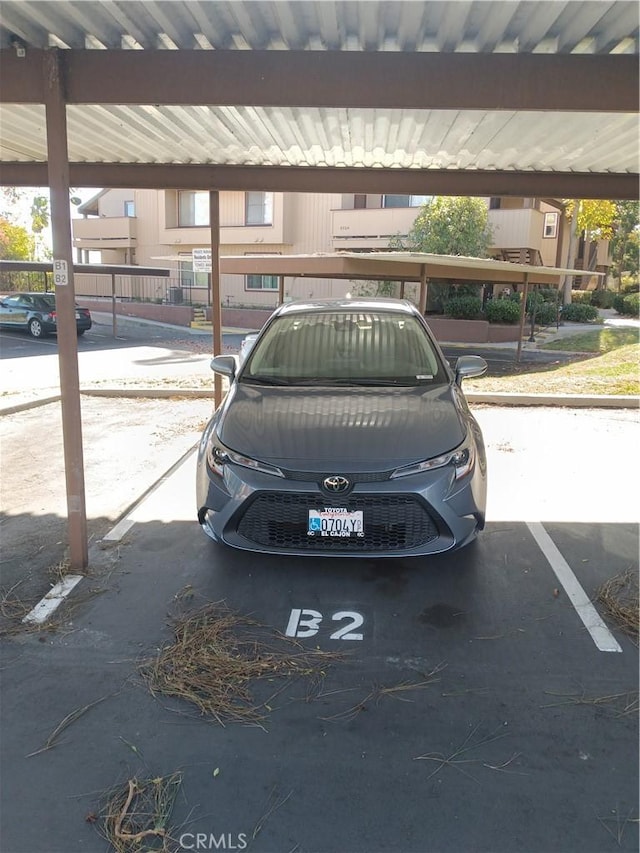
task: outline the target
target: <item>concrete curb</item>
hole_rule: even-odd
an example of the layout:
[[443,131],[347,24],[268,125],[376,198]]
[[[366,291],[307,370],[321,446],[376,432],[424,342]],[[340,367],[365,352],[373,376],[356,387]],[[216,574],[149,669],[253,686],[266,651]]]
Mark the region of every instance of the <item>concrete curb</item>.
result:
[[631,395],[627,396],[601,395],[570,395],[534,394],[465,392],[465,397],[470,404],[483,404],[501,406],[518,406],[525,407],[532,406],[578,408],[599,408],[632,409],[640,407],[640,396]]
[[[640,408],[640,396],[533,394],[467,392],[465,396],[471,405],[482,405],[524,407],[601,408],[606,409],[633,409]],[[81,389],[80,395],[113,398],[169,399],[174,398],[211,399],[213,404],[213,385],[210,389],[170,387],[156,388],[93,388]],[[0,408],[0,416],[11,414],[60,401],[59,396],[42,398],[11,406]]]
[[49,397],[39,398],[21,403],[5,407],[0,406],[0,416],[12,414],[60,401],[62,396],[58,395]]
[[180,387],[166,388],[148,388],[82,389],[80,392],[81,396],[90,396],[112,398],[142,398],[157,399],[176,398],[180,397],[185,398],[203,399],[210,398],[213,400],[214,390],[213,383],[211,389],[178,388]]

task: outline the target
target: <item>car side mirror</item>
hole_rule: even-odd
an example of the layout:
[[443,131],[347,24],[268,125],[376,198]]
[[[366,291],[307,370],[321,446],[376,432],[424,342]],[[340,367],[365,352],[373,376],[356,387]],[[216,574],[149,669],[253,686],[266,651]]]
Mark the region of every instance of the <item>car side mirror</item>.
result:
[[231,381],[235,378],[236,370],[236,359],[232,356],[220,355],[215,357],[210,361],[210,366],[213,371],[228,377]]
[[456,382],[459,386],[464,378],[478,377],[484,374],[488,368],[487,362],[482,357],[471,355],[466,355],[457,359],[455,367],[455,376]]

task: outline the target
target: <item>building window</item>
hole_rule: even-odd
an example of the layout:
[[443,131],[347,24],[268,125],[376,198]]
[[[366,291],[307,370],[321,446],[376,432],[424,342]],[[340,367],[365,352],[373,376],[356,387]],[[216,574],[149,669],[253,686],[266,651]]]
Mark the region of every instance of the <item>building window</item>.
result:
[[543,238],[556,238],[558,229],[558,220],[559,214],[556,212],[545,213],[544,220]]
[[245,194],[245,225],[273,225],[273,193],[257,192],[249,192]]
[[366,194],[354,194],[354,209],[366,209]]
[[185,254],[185,260],[179,260],[179,278],[180,286],[185,288],[198,287],[208,288],[209,284],[209,274],[205,272],[193,272],[192,254]]
[[278,277],[276,276],[254,274],[246,276],[246,290],[251,291],[266,291],[278,290]]
[[491,197],[490,199],[489,208],[490,210],[494,210],[502,208],[501,207],[501,198],[499,197]]
[[382,208],[397,208],[420,207],[431,200],[432,196],[422,195],[382,195]]
[[180,191],[178,194],[178,226],[183,227],[209,226],[209,193],[205,191]]
[[135,217],[135,205],[134,201],[124,201],[124,217]]

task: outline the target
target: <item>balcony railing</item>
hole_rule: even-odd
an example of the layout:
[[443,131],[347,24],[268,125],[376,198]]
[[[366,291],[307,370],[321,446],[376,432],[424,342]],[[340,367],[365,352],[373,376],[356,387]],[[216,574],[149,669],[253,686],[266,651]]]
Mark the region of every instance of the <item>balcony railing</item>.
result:
[[101,218],[72,219],[73,243],[76,248],[92,250],[104,250],[120,248],[136,248],[137,222],[136,217],[99,217]]
[[385,208],[338,210],[332,211],[332,244],[334,249],[343,249],[384,248],[388,247],[391,239],[397,235],[406,236],[410,230],[420,210],[417,206],[409,208]]
[[492,248],[497,249],[513,249],[526,248],[542,251],[543,243],[544,213],[533,208],[519,209],[500,209],[490,210],[488,218],[493,232],[493,239]]

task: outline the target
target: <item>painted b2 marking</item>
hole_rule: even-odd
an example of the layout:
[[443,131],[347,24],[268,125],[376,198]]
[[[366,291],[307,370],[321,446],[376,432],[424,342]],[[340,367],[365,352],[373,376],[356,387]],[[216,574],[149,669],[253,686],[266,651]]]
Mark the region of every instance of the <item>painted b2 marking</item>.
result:
[[[285,635],[290,637],[305,638],[313,636],[318,633],[323,617],[321,613],[315,610],[294,608],[291,611]],[[355,629],[360,628],[364,622],[364,617],[360,613],[353,611],[339,611],[331,615],[331,620],[335,622],[350,620],[347,624],[340,627],[330,635],[330,639],[339,640],[363,640],[363,633],[356,633]]]

